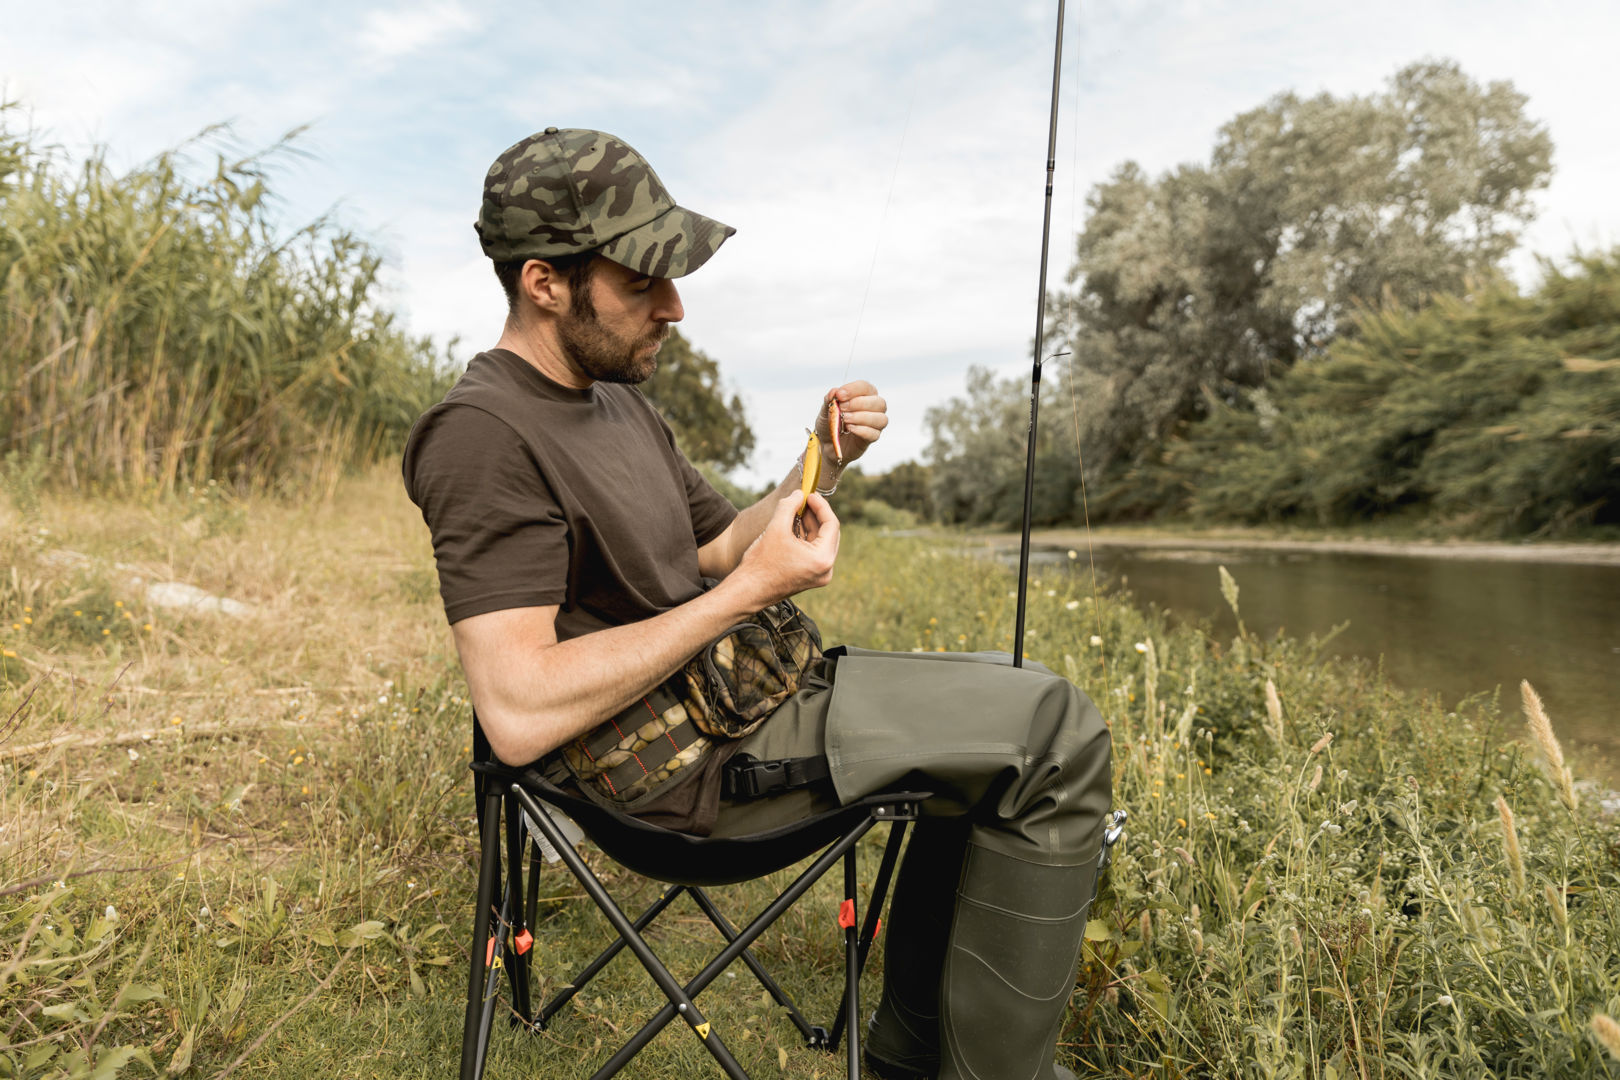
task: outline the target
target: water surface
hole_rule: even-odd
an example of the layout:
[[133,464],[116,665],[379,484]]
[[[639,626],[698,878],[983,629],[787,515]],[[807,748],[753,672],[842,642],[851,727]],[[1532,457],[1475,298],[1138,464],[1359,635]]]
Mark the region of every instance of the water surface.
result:
[[[1620,567],[1485,561],[1448,558],[1270,552],[1236,547],[1222,551],[1103,547],[1095,549],[1099,573],[1126,584],[1138,601],[1190,619],[1213,619],[1218,633],[1232,635],[1237,625],[1220,594],[1217,565],[1226,565],[1240,586],[1240,607],[1249,629],[1269,635],[1281,629],[1294,636],[1325,635],[1338,624],[1349,623],[1328,651],[1378,661],[1397,685],[1439,693],[1449,705],[1467,695],[1500,687],[1505,711],[1518,716],[1518,680],[1528,678],[1541,694],[1567,750],[1577,751],[1587,775],[1620,782]],[[1042,551],[1042,557],[1083,571],[1085,557],[1071,562],[1061,550]]]

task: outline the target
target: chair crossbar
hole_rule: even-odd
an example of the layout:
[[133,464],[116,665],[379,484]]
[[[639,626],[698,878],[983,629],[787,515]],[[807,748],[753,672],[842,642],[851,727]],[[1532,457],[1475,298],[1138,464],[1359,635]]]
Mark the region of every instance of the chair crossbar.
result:
[[[732,925],[703,888],[693,883],[666,884],[658,897],[632,921],[573,846],[552,814],[569,811],[571,797],[533,779],[482,767],[481,805],[482,841],[473,949],[461,1073],[462,1080],[477,1080],[483,1075],[502,968],[510,985],[513,1024],[538,1031],[619,953],[628,948],[668,1001],[591,1078],[611,1078],[675,1018],[683,1019],[730,1080],[750,1080],[710,1020],[699,1009],[695,1000],[731,964],[741,959],[770,996],[785,1009],[809,1047],[835,1053],[846,1029],[849,1076],[859,1077],[858,986],[907,825],[916,815],[920,792],[878,796],[811,825],[832,842],[741,930]],[[839,861],[844,863],[845,899],[839,910],[845,948],[845,988],[832,1031],[811,1024],[750,949],[755,940]],[[530,926],[536,917],[543,845],[546,858],[559,858],[617,933],[617,938],[535,1013],[530,1008]],[[681,985],[646,942],[643,933],[682,893],[686,892],[727,944],[701,972]],[[857,932],[856,845],[881,820],[893,824],[865,919]],[[730,841],[719,841],[709,855],[729,860]],[[529,851],[529,880],[523,881],[522,855]],[[772,833],[742,843],[776,842]]]

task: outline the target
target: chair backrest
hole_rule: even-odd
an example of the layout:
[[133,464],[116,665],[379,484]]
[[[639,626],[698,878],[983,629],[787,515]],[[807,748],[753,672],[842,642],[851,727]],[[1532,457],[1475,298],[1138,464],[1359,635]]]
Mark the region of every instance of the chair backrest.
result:
[[575,821],[592,841],[615,861],[638,874],[668,883],[701,886],[730,884],[750,880],[791,865],[823,849],[843,835],[860,819],[872,816],[875,807],[914,803],[926,797],[926,793],[902,792],[879,794],[769,831],[738,837],[703,837],[674,831],[618,813],[549,782],[536,767],[511,767],[496,760],[474,714],[473,765],[480,817],[490,783],[504,790],[516,783]]

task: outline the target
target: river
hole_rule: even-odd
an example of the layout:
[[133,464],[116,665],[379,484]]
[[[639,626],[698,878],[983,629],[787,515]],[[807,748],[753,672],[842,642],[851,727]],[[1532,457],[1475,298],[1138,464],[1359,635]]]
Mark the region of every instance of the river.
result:
[[[1218,549],[1168,546],[1134,548],[1110,545],[1094,549],[1099,573],[1128,588],[1139,602],[1158,606],[1176,617],[1213,620],[1218,634],[1234,634],[1237,626],[1220,593],[1217,566],[1225,564],[1240,586],[1240,607],[1247,627],[1265,634],[1324,635],[1342,622],[1349,625],[1329,646],[1331,652],[1379,661],[1396,685],[1439,693],[1449,706],[1467,695],[1500,687],[1505,713],[1519,717],[1518,683],[1526,678],[1538,689],[1579,776],[1620,784],[1620,566],[1413,556],[1262,550],[1235,545]],[[1042,547],[1037,554],[1044,572],[1056,562],[1083,571],[1087,558],[1068,559],[1065,548]]]

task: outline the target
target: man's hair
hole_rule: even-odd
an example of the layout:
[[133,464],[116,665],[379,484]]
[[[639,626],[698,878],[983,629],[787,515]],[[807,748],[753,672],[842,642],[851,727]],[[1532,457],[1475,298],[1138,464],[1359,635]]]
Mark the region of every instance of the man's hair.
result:
[[[577,312],[588,315],[594,312],[588,285],[597,253],[593,251],[547,257],[539,260],[547,263],[565,278]],[[493,270],[507,297],[509,313],[516,313],[518,309],[519,283],[523,266],[530,260],[526,258],[507,261],[493,261]]]

